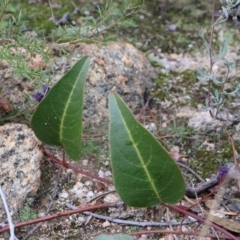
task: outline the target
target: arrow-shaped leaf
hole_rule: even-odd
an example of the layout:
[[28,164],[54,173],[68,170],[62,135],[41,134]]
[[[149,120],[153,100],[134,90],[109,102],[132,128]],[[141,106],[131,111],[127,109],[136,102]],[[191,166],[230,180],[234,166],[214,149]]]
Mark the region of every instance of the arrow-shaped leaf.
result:
[[109,98],[110,116],[110,148],[114,182],[117,191],[124,202],[128,205],[136,207],[148,207],[155,206],[161,202],[173,204],[179,201],[184,196],[185,190],[185,184],[179,168],[167,152],[154,137],[151,133],[146,130],[134,117],[130,110],[119,96],[117,93],[111,93]]
[[82,123],[83,101],[84,85],[89,65],[89,58],[85,56],[76,63],[55,85],[50,91],[45,98],[41,101],[33,115],[31,123],[34,132],[39,139],[47,145],[63,146],[67,154],[74,160],[78,160],[81,152],[82,132]]

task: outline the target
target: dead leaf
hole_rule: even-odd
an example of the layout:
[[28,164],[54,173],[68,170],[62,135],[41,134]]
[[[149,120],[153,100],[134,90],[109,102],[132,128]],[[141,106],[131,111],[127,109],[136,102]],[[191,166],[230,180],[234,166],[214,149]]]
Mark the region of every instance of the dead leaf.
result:
[[224,228],[234,232],[240,233],[240,223],[237,221],[224,218],[222,218],[215,216],[211,214],[206,211],[204,211],[204,213],[207,219],[212,222],[220,226],[224,227]]

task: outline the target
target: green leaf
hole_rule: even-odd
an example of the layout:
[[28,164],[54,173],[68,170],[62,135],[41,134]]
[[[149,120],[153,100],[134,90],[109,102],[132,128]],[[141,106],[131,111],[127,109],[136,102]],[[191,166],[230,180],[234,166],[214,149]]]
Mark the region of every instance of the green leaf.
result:
[[208,81],[209,79],[209,77],[205,68],[199,67],[197,67],[198,76],[198,80],[204,82],[204,81]]
[[177,202],[185,195],[185,184],[180,170],[174,161],[160,143],[155,139],[153,135],[144,128],[134,117],[130,110],[119,96],[117,93],[111,93],[109,98],[110,118],[110,149],[113,173],[114,183],[117,191],[124,202],[128,205],[136,207],[152,207],[162,202],[172,204]]
[[214,63],[218,62],[219,61],[224,58],[227,52],[228,44],[227,40],[224,40],[222,44],[218,54],[217,56],[213,58]]
[[206,50],[209,55],[210,52],[210,46],[205,37],[205,34],[202,28],[201,27],[199,34],[199,35],[202,39]]
[[117,235],[108,235],[102,234],[98,236],[93,240],[133,240],[133,237],[128,236],[119,234]]
[[78,160],[81,152],[82,136],[82,123],[83,101],[84,85],[89,65],[89,58],[85,56],[76,63],[55,85],[50,91],[45,98],[41,101],[33,115],[31,123],[34,132],[38,139],[45,143],[45,144],[57,146],[63,146],[70,158],[74,160]]

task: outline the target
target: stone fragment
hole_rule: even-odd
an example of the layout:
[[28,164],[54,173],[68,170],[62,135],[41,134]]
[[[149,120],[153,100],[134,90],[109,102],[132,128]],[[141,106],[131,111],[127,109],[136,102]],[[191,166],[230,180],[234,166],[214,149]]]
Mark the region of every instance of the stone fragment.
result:
[[[28,196],[32,196],[36,194],[40,183],[40,161],[43,156],[42,151],[38,148],[39,143],[32,130],[25,125],[20,124],[11,123],[0,126],[0,176],[2,188],[6,196],[7,201],[11,215],[16,214],[18,210],[22,207],[25,200]],[[3,204],[0,198],[0,222],[6,221],[6,216]]]
[[119,200],[119,196],[117,194],[111,193],[109,194],[102,200],[106,203],[111,203],[115,202]]
[[59,194],[60,198],[67,199],[69,196],[69,194],[65,191]]
[[106,221],[101,225],[105,228],[111,226],[111,223],[108,221]]
[[216,119],[212,118],[209,112],[210,111],[203,111],[201,112],[196,112],[189,120],[188,125],[198,131],[200,130],[204,131],[209,130],[219,130],[224,124],[225,123]]

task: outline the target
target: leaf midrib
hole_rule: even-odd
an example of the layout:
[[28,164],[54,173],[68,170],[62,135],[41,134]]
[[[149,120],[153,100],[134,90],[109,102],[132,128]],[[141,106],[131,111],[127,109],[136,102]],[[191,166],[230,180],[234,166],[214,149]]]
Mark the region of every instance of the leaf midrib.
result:
[[63,129],[64,121],[67,111],[68,108],[70,103],[70,100],[72,96],[76,85],[78,81],[79,77],[80,76],[82,71],[80,71],[80,74],[79,72],[78,76],[75,81],[74,85],[72,87],[72,91],[71,89],[70,94],[64,109],[60,124],[60,132],[59,134],[60,140],[63,144]]

